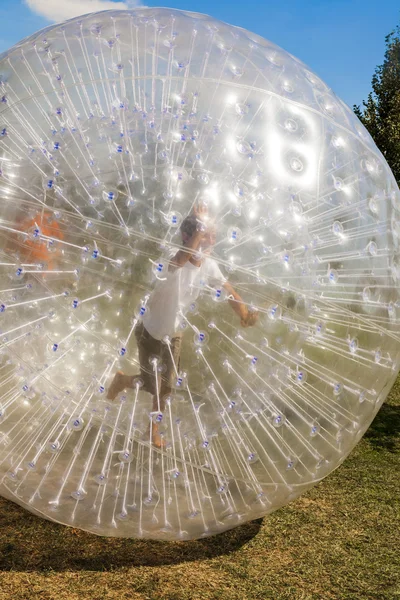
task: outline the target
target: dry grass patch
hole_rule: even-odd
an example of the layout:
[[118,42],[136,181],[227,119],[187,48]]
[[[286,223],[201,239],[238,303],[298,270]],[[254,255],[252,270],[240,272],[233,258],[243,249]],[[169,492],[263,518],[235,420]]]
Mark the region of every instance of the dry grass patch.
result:
[[254,521],[213,538],[192,542],[162,543],[139,540],[107,539],[41,520],[8,501],[0,500],[0,600],[129,600],[315,600],[394,600],[400,597],[400,567],[399,544],[400,512],[400,383],[398,379],[390,396],[362,441],[339,469],[302,497],[263,520]]

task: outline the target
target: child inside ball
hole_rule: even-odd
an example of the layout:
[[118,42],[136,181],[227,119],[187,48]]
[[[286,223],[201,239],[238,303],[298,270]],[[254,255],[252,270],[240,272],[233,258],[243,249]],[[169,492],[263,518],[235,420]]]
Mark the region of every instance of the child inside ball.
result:
[[[125,389],[134,389],[139,381],[142,390],[153,395],[153,412],[162,413],[165,407],[165,401],[171,393],[176,376],[179,371],[183,332],[181,326],[182,319],[189,308],[198,297],[201,289],[205,287],[224,288],[230,306],[239,318],[242,328],[254,325],[259,317],[257,311],[251,310],[223,275],[215,259],[211,258],[210,253],[216,242],[216,226],[209,218],[207,206],[200,203],[193,208],[193,212],[182,221],[180,228],[182,239],[182,247],[169,252],[166,277],[159,279],[149,299],[145,313],[134,329],[138,347],[140,367],[140,375],[130,375],[117,371],[108,390],[107,398],[113,400]],[[149,435],[153,444],[158,448],[164,447],[164,441],[160,433],[158,424],[150,420]]]

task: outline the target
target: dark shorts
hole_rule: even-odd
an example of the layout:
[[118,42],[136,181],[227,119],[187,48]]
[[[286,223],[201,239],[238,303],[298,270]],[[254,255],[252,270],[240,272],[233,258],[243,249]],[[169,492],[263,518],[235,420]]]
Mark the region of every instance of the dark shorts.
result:
[[170,393],[174,385],[179,370],[182,336],[177,336],[172,338],[169,345],[163,341],[154,339],[145,328],[141,321],[135,329],[135,334],[138,346],[140,367],[140,375],[143,382],[143,390],[155,395],[157,394],[156,375],[152,360],[157,358],[158,374],[158,391],[161,398]]

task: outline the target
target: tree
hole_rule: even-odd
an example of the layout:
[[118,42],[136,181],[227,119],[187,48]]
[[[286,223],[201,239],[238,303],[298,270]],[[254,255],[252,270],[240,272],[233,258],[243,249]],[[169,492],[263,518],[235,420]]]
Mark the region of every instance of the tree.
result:
[[363,101],[362,107],[354,105],[353,109],[355,113],[370,133],[378,147],[385,157],[398,183],[400,184],[400,25],[385,38],[386,44],[386,50],[383,64],[377,67],[372,79],[372,91],[369,95],[367,101]]

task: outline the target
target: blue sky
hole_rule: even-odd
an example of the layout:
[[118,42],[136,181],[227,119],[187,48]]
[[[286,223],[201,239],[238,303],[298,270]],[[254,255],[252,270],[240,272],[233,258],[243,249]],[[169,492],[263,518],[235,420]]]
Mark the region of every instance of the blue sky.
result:
[[[305,62],[349,105],[358,104],[369,94],[371,78],[376,65],[382,63],[385,47],[384,38],[400,21],[400,0],[239,0],[167,0],[151,1],[147,0],[143,3],[150,7],[159,5],[206,13],[229,23],[243,27],[271,40]],[[111,0],[0,0],[0,53],[28,35],[56,20],[60,20],[78,14],[125,3]]]

